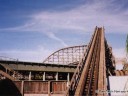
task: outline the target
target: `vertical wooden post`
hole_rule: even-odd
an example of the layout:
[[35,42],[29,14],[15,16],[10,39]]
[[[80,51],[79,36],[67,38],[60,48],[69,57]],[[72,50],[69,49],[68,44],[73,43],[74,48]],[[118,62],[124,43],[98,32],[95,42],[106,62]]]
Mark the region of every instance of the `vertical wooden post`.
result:
[[48,81],[48,96],[51,96],[50,89],[50,81]]
[[24,81],[22,81],[21,84],[21,92],[22,96],[24,96]]
[[43,72],[43,81],[45,81],[45,72]]
[[58,71],[56,74],[56,81],[58,81]]
[[31,70],[29,73],[29,82],[31,79]]
[[70,73],[68,73],[67,76],[67,87],[69,87],[70,83]]

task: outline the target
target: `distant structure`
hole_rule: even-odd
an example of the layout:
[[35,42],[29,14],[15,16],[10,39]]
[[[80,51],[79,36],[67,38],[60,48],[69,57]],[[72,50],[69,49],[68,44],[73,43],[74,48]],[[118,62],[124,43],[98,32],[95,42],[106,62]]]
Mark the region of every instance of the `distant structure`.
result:
[[115,58],[115,63],[118,64],[125,64],[127,60],[125,59],[127,58]]
[[127,71],[128,71],[128,63],[124,64],[124,65],[123,69]]
[[79,63],[79,62],[82,58],[83,57],[83,53],[86,51],[87,45],[82,45],[80,46],[75,46],[64,48],[61,49],[53,53],[43,61],[43,63],[47,63],[50,64],[48,63],[52,64],[50,63],[55,64],[63,64],[67,65],[70,64],[74,64],[74,65]]

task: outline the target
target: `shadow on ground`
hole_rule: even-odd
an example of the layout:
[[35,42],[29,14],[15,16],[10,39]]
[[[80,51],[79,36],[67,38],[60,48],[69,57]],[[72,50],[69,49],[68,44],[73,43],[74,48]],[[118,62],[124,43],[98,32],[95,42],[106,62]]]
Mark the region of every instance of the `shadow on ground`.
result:
[[16,86],[12,81],[8,79],[3,79],[5,80],[0,80],[0,96],[22,96],[20,92]]

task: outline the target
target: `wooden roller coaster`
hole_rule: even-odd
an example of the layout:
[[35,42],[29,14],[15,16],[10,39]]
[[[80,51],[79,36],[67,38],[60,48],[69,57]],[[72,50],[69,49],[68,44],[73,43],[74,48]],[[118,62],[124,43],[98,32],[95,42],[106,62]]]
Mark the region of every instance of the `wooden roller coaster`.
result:
[[114,70],[115,69],[114,60],[110,49],[108,45],[107,44],[106,40],[104,36],[104,28],[100,28],[96,27],[94,33],[94,34],[91,39],[90,44],[89,42],[88,47],[84,53],[83,57],[78,66],[72,78],[71,83],[66,93],[66,96],[96,96],[100,95],[104,96],[107,94],[105,93],[98,93],[99,90],[105,90],[107,89],[106,80],[107,80],[106,77],[110,75],[115,75]]

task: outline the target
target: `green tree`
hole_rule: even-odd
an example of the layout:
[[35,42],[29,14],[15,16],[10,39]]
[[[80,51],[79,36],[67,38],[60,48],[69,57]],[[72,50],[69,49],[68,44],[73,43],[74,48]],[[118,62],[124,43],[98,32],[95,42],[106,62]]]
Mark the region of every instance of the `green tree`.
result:
[[128,36],[127,34],[126,43],[126,53],[128,59]]

